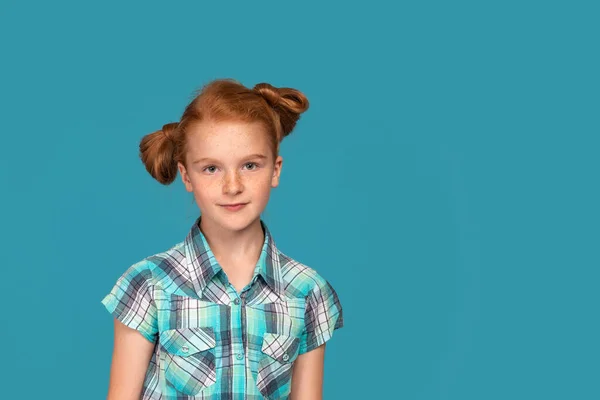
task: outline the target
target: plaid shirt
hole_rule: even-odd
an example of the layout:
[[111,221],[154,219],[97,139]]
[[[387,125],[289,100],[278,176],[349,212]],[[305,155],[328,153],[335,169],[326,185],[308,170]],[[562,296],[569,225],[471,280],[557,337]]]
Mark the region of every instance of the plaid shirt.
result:
[[266,237],[251,281],[239,294],[229,282],[227,276],[220,267],[199,227],[200,216],[195,222],[185,240],[168,250],[143,259],[128,268],[101,302],[112,315],[126,325],[137,330],[155,346],[143,383],[141,400],[200,399],[287,399],[291,390],[292,365],[297,356],[318,347],[331,338],[334,330],[343,327],[342,307],[334,288],[314,270],[290,258],[278,250],[265,223],[260,220]]

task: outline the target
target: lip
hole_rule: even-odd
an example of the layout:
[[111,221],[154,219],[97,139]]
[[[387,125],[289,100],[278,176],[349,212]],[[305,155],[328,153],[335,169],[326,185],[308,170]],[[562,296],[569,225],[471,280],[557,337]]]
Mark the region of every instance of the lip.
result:
[[236,203],[238,204],[222,205],[221,206],[230,211],[237,211],[244,207],[248,203]]

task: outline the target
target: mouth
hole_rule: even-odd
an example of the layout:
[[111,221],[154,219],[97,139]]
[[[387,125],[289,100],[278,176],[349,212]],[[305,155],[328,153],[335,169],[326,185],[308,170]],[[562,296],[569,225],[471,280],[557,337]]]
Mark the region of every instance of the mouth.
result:
[[244,206],[249,203],[238,203],[234,204],[228,204],[220,205],[224,208],[230,211],[236,211],[244,207]]

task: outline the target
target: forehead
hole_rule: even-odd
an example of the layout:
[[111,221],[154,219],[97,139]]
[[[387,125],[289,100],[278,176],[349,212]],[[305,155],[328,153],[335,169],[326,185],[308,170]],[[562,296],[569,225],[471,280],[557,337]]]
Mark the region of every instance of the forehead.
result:
[[261,122],[250,122],[252,123],[230,121],[216,122],[209,121],[193,124],[187,129],[187,146],[188,154],[193,157],[211,157],[225,160],[238,157],[243,157],[252,153],[263,153],[267,156],[270,148],[266,130]]

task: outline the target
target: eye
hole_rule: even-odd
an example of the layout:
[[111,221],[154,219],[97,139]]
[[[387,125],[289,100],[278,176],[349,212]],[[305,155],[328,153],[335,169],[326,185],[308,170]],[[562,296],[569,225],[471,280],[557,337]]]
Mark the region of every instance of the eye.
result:
[[202,170],[205,171],[206,171],[212,174],[213,173],[215,172],[216,168],[215,166],[211,165],[206,167]]
[[250,163],[246,163],[245,166],[249,168],[246,169],[252,170],[256,169],[258,167],[256,163],[252,162],[248,162]]

